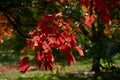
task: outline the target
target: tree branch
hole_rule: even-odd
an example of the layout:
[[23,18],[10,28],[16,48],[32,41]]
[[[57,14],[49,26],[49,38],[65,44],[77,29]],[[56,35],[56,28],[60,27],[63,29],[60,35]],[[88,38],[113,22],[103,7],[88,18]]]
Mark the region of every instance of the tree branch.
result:
[[2,11],[4,15],[13,27],[21,36],[27,38],[32,38],[29,36],[24,34],[18,29],[18,25],[12,21],[8,14],[6,12]]

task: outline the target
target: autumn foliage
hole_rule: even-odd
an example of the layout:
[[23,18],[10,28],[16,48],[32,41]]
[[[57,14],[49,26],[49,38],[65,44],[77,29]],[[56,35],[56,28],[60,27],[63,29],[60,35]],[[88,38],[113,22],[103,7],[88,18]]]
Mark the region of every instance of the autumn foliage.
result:
[[8,22],[6,18],[5,19],[5,15],[4,17],[3,15],[0,11],[0,43],[2,43],[4,38],[6,37],[10,38],[12,35],[12,30],[11,26],[8,25]]
[[[29,35],[33,38],[31,38],[27,41],[27,45],[32,45],[36,51],[36,52],[34,55],[34,59],[38,60],[37,61],[37,64],[39,68],[42,66],[44,66],[44,69],[47,70],[49,70],[48,69],[52,71],[55,64],[54,62],[53,49],[60,50],[62,54],[66,57],[68,61],[68,65],[69,65],[73,62],[76,62],[76,60],[72,53],[71,49],[75,49],[79,54],[80,56],[84,56],[84,54],[82,48],[78,45],[77,44],[77,40],[76,42],[77,36],[75,32],[73,32],[71,25],[69,24],[72,24],[67,22],[61,17],[62,15],[62,13],[57,13],[59,14],[52,13],[54,14],[44,14],[43,18],[37,22],[36,30],[31,30],[29,33]],[[118,4],[118,0],[79,0],[79,2],[80,6],[84,6],[87,10],[87,12],[85,16],[84,15],[84,20],[82,19],[80,19],[81,23],[83,26],[83,33],[88,32],[88,33],[91,31],[96,32],[98,31],[95,28],[99,27],[96,25],[98,25],[97,21],[100,21],[104,23],[105,24],[110,24],[111,18],[110,11]],[[25,73],[26,71],[30,66],[27,62],[29,58],[28,57],[24,57],[20,63],[20,71],[21,73]],[[59,0],[59,2],[65,4],[63,3],[68,2],[68,4],[72,2],[72,0]],[[93,34],[95,33],[92,33],[92,37],[88,35],[89,38],[95,37],[97,36]],[[49,3],[49,1],[54,2],[58,0],[47,0]],[[88,28],[92,29],[93,27],[94,29],[89,31],[89,29]],[[111,5],[113,6],[108,6]],[[95,40],[94,38],[93,40]]]
[[[68,59],[68,64],[69,66],[72,62],[76,62],[76,60],[71,51],[71,49],[75,48],[78,52],[80,56],[84,56],[82,49],[80,46],[77,46],[76,41],[77,35],[76,34],[72,32],[72,29],[69,24],[62,19],[59,17],[61,17],[60,13],[57,14],[45,14],[43,18],[43,20],[38,21],[37,24],[37,30],[33,30],[29,32],[29,35],[33,36],[32,38],[27,41],[27,45],[33,45],[34,49],[36,49],[37,52],[34,54],[34,58],[37,60],[37,64],[40,69],[41,65],[43,65],[45,69],[46,70],[50,69],[52,71],[55,64],[54,61],[54,57],[52,53],[52,48],[56,49],[61,51],[64,56]],[[28,68],[30,66],[28,66],[26,61],[23,59],[27,59],[28,61],[28,57],[24,57],[20,64],[20,72],[24,73]]]

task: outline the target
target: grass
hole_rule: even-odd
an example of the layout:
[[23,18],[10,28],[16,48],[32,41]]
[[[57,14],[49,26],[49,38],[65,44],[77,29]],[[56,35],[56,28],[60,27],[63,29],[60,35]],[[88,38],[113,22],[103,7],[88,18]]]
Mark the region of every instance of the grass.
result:
[[[76,62],[76,63],[71,64],[71,66],[67,66],[67,65],[66,61],[63,62],[65,63],[61,63],[61,62],[56,64],[56,66],[54,68],[53,72],[49,71],[38,70],[32,71],[28,71],[24,74],[20,74],[18,70],[15,70],[11,71],[8,73],[1,75],[0,76],[0,80],[35,80],[33,79],[38,80],[40,79],[45,80],[59,80],[59,78],[55,75],[59,74],[63,74],[73,72],[85,71],[89,71],[91,67],[91,60],[89,59],[85,59],[84,62],[81,58],[81,60]],[[64,66],[65,64],[66,66]]]
[[[118,80],[119,77],[120,79],[120,74],[108,73],[106,74],[105,72],[104,74],[102,73],[92,76],[91,75],[83,74],[82,74],[78,72],[83,72],[90,71],[91,67],[92,63],[91,65],[92,60],[87,58],[82,57],[84,58],[82,58],[78,61],[75,63],[74,63],[70,66],[62,66],[60,65],[64,65],[66,64],[65,60],[63,64],[63,60],[61,63],[57,63],[55,67],[54,68],[53,72],[40,70],[30,71],[28,71],[24,74],[20,74],[18,70],[12,70],[12,71],[5,74],[0,74],[0,80]],[[118,54],[112,58],[115,60],[114,65],[116,66],[120,66],[120,54]]]

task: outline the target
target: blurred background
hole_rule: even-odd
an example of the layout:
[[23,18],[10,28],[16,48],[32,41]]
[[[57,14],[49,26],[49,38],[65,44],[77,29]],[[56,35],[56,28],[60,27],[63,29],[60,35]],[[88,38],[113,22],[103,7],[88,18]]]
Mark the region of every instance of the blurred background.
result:
[[[116,0],[115,0],[116,4],[116,6],[111,12],[107,11],[111,17],[111,24],[105,23],[104,23],[100,20],[96,20],[95,25],[97,24],[94,29],[92,28],[86,28],[82,23],[86,22],[85,21],[84,17],[89,14],[89,10],[86,6],[79,4],[82,3],[77,0],[45,0],[0,0],[0,80],[118,80],[120,77],[120,23],[120,5],[119,7],[120,1]],[[84,53],[85,57],[80,57],[77,52],[73,49],[73,54],[75,57],[77,61],[76,63],[72,63],[72,65],[68,66],[67,63],[67,59],[61,54],[57,50],[53,50],[53,54],[55,58],[55,62],[56,64],[53,70],[53,72],[49,71],[45,71],[42,66],[39,70],[35,63],[33,53],[34,55],[35,51],[32,47],[33,46],[26,46],[26,41],[31,37],[27,34],[31,30],[36,29],[36,24],[37,20],[41,19],[44,14],[47,14],[57,13],[61,12],[64,13],[63,14],[63,19],[64,19],[68,22],[69,22],[73,29],[72,29],[78,36],[77,41],[78,45],[82,46]],[[30,62],[28,62],[32,65],[29,69],[25,74],[21,74],[19,71],[19,64],[20,60],[26,55],[30,57]],[[105,0],[108,1],[108,2],[113,0]],[[108,4],[114,6],[114,4]],[[97,14],[92,13],[96,16]],[[101,70],[99,71],[97,73],[97,70]],[[96,63],[93,61],[97,61]]]

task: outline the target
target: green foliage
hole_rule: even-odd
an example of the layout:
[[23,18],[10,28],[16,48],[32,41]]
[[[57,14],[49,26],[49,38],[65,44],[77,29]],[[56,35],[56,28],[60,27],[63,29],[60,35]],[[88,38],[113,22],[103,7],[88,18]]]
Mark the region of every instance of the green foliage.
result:
[[8,63],[12,62],[10,63],[17,62],[19,59],[20,51],[23,49],[26,44],[26,39],[22,37],[17,33],[16,32],[14,33],[13,34],[12,38],[8,39],[10,38],[4,38],[4,42],[0,44],[0,62],[2,63],[6,62]]

